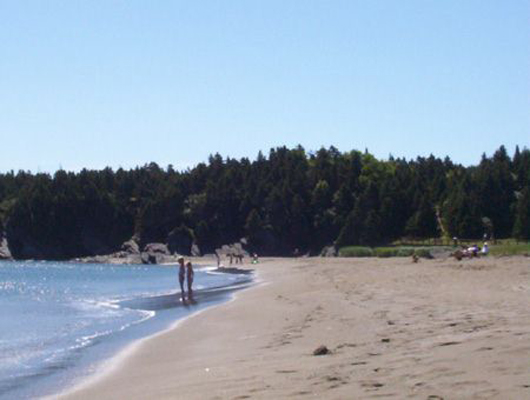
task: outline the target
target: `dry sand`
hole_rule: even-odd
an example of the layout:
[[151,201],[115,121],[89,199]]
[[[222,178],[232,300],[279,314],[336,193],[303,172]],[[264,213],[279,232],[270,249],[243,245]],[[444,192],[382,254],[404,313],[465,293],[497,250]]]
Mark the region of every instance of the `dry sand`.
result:
[[[521,257],[466,260],[459,262],[451,260],[422,260],[416,265],[409,259],[286,259],[262,260],[256,271],[263,284],[237,294],[235,301],[208,310],[181,323],[175,328],[144,341],[113,370],[91,384],[70,394],[73,399],[240,399],[316,398],[335,399],[406,398],[431,399],[529,399],[530,393],[530,259]],[[326,345],[332,353],[315,357],[311,352],[320,345]]]

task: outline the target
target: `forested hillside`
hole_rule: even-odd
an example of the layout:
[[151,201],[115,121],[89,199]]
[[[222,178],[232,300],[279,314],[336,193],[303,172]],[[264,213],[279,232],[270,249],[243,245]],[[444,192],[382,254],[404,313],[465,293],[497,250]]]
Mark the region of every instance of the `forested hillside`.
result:
[[530,239],[530,150],[517,148],[511,157],[503,146],[491,156],[484,155],[477,166],[465,167],[432,156],[409,161],[402,159],[378,160],[368,153],[355,151],[342,153],[333,147],[309,153],[300,147],[294,149],[282,148],[271,149],[267,157],[260,153],[255,161],[226,159],[217,154],[188,171],[176,171],[170,166],[164,170],[154,163],[132,170],[84,170],[78,173],[59,171],[53,175],[12,172],[0,175],[0,233],[4,231],[14,258],[61,259],[113,252],[134,235],[142,245],[151,242],[167,242],[176,238],[186,238],[197,243],[202,252],[210,252],[221,245],[246,237],[250,248],[264,254],[276,255],[290,254],[294,251],[318,253],[325,245],[368,245],[385,244],[402,237],[418,238],[447,237],[480,238],[485,232],[498,238],[513,236],[522,239]]

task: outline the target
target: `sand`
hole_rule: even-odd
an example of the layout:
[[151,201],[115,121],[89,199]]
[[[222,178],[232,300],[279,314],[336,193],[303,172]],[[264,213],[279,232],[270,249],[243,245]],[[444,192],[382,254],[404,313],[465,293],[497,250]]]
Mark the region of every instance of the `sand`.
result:
[[[530,399],[530,259],[523,257],[466,260],[422,260],[415,265],[410,259],[331,259],[311,258],[262,260],[256,271],[262,284],[237,294],[233,301],[207,310],[184,321],[174,328],[144,341],[102,376],[65,397],[76,399],[268,399],[314,398],[337,399],[404,398],[433,399]],[[322,344],[330,350],[330,355],[313,356],[312,352]]]

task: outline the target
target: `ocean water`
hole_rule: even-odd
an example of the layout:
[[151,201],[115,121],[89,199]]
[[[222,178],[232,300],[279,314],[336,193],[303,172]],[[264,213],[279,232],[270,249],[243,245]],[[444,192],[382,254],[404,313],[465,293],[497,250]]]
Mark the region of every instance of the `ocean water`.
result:
[[102,361],[112,356],[131,342],[166,328],[177,320],[185,317],[205,307],[228,300],[233,291],[251,284],[251,275],[247,273],[216,273],[206,266],[195,267],[195,304],[183,304],[180,300],[176,267],[160,266],[118,266],[95,264],[40,262],[0,262],[0,399],[22,399],[35,398],[59,392],[97,371]]

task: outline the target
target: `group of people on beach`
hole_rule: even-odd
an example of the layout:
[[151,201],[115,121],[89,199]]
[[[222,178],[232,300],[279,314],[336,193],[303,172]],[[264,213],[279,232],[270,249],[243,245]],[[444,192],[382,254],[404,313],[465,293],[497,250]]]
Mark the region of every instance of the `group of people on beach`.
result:
[[[235,259],[235,264],[243,264],[244,256],[245,255],[241,252],[237,253],[228,252],[230,253],[226,253],[226,257],[227,257],[229,261],[229,265],[233,264]],[[217,251],[216,251],[214,255],[215,255],[217,262],[217,267],[219,268],[223,268],[225,267],[223,263],[222,262],[221,257],[222,253]],[[251,262],[252,264],[256,264],[260,261],[259,260],[257,253],[253,253],[251,257]]]
[[187,301],[186,300],[186,293],[184,287],[185,280],[186,281],[188,290],[188,300],[193,302],[193,290],[192,288],[194,276],[193,264],[189,261],[185,263],[184,257],[180,256],[177,261],[179,265],[179,282],[181,289],[181,297],[183,302]]
[[456,250],[453,255],[457,260],[461,260],[463,258],[471,258],[488,255],[489,251],[489,246],[487,242],[484,242],[482,249],[475,244],[468,247],[464,246],[460,249]]

